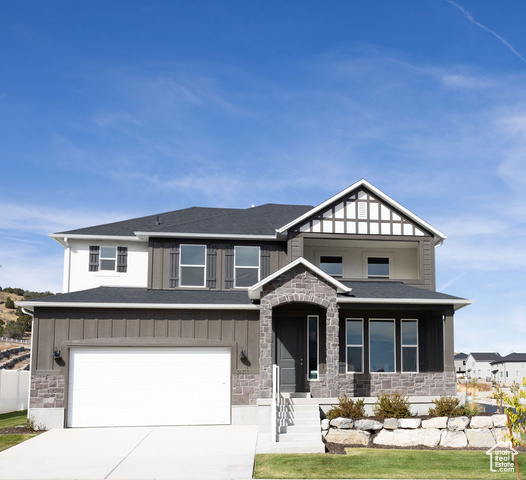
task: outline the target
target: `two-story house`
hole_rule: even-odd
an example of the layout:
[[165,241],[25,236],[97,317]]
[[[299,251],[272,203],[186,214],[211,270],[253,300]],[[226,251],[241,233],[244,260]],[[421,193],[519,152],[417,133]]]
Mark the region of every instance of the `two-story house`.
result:
[[466,359],[466,377],[472,379],[478,379],[487,382],[494,380],[493,369],[492,362],[500,361],[502,357],[498,352],[471,352]]
[[64,247],[64,294],[21,303],[34,315],[32,352],[30,414],[37,424],[51,427],[258,423],[258,405],[267,405],[273,388],[273,366],[278,365],[280,392],[302,392],[322,403],[335,403],[338,396],[367,397],[394,390],[410,396],[456,394],[453,329],[455,311],[471,301],[435,291],[435,250],[446,236],[363,179],[317,206],[267,204],[245,209],[191,208],[50,235]]

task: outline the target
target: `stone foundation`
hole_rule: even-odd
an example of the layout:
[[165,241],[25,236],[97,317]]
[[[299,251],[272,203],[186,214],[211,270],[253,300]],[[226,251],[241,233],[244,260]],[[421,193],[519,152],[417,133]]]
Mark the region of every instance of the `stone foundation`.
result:
[[456,376],[455,372],[435,372],[431,373],[386,373],[364,374],[339,374],[340,394],[344,393],[350,397],[368,397],[396,391],[404,395],[415,396],[423,396],[456,395]]
[[30,403],[30,408],[64,408],[65,381],[64,376],[57,374],[33,374],[31,380]]
[[259,397],[259,374],[232,374],[232,405],[256,405],[257,400]]

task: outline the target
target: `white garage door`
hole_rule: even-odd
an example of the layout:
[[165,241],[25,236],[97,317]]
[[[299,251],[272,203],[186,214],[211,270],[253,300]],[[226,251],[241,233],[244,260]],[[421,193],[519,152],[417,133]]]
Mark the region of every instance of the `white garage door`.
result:
[[131,347],[73,347],[70,351],[68,395],[68,426],[75,427],[222,424],[230,424],[230,350],[223,348],[153,348]]

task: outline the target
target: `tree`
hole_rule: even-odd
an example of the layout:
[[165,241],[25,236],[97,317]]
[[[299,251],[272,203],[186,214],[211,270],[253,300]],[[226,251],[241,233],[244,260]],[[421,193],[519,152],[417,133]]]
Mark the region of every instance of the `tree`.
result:
[[7,297],[5,301],[5,307],[9,309],[15,309],[15,305],[13,299],[12,301],[11,297]]

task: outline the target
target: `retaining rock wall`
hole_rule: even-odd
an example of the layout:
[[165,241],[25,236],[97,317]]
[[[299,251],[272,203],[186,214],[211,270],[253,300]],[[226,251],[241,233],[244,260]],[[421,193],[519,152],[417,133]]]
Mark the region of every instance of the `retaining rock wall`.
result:
[[473,448],[491,448],[504,439],[508,431],[506,414],[498,414],[490,416],[437,417],[423,420],[419,418],[396,419],[392,418],[381,421],[370,419],[354,420],[343,418],[339,418],[331,420],[325,419],[321,422],[322,432],[327,442],[352,445],[371,446],[415,447],[422,446],[428,447]]

